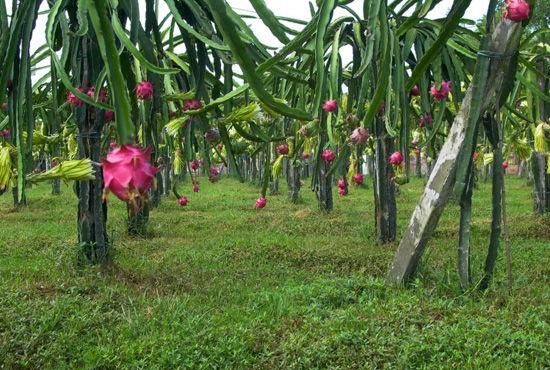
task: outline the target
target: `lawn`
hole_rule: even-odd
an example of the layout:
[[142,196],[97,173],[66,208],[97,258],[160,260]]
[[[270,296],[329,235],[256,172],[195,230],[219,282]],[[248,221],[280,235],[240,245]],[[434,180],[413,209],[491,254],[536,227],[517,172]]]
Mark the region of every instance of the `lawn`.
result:
[[[202,178],[200,194],[191,193],[189,183],[182,186],[191,203],[182,209],[172,196],[152,212],[148,239],[132,239],[125,235],[125,208],[114,197],[110,197],[109,232],[114,243],[114,263],[108,268],[82,266],[77,262],[76,227],[76,199],[70,187],[64,187],[62,196],[51,196],[47,185],[30,189],[28,209],[13,212],[9,194],[0,197],[0,368],[195,369],[373,369],[377,368],[508,369],[542,369],[550,367],[550,266],[550,219],[532,216],[531,188],[521,179],[507,178],[507,205],[513,260],[514,290],[508,291],[504,259],[500,256],[494,281],[488,292],[460,292],[455,268],[459,209],[455,204],[448,207],[424,257],[419,278],[407,289],[387,286],[384,278],[398,244],[378,246],[374,234],[372,188],[352,189],[348,197],[336,199],[334,213],[320,214],[313,194],[305,187],[303,204],[291,205],[284,194],[268,197],[268,206],[262,210],[252,208],[259,189],[225,178],[215,185]],[[479,280],[487,248],[491,220],[490,184],[481,183],[475,193],[472,233],[474,278]],[[403,232],[423,186],[421,179],[402,187],[398,199],[399,233]]]

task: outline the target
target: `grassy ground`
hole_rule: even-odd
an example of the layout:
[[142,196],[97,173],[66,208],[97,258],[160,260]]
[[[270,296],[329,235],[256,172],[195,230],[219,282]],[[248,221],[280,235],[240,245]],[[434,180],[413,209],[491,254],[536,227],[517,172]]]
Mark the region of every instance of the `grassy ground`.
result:
[[[112,198],[108,225],[116,250],[114,266],[106,270],[93,267],[79,267],[76,262],[75,229],[76,199],[67,187],[59,197],[50,196],[46,185],[30,190],[28,209],[13,213],[8,194],[0,198],[0,368],[91,368],[310,369],[439,368],[476,369],[541,369],[550,367],[550,289],[550,219],[535,218],[531,213],[530,188],[521,180],[509,178],[507,183],[509,224],[514,266],[514,287],[510,295],[507,291],[503,258],[499,259],[494,283],[488,292],[459,292],[456,270],[458,207],[449,206],[425,256],[419,278],[409,290],[386,286],[384,277],[398,244],[378,246],[374,237],[372,190],[352,189],[349,197],[336,199],[335,211],[328,215],[318,213],[313,194],[304,188],[304,204],[290,206],[285,195],[269,197],[268,207],[260,211],[251,208],[259,190],[226,178],[214,185],[201,180],[201,193],[189,194],[190,205],[183,209],[171,197],[152,213],[149,239],[130,239],[125,234],[124,207]],[[490,227],[490,185],[482,183],[474,198],[473,245],[473,270],[476,281],[480,278]],[[402,188],[398,200],[400,234],[404,228],[423,186],[419,180]]]

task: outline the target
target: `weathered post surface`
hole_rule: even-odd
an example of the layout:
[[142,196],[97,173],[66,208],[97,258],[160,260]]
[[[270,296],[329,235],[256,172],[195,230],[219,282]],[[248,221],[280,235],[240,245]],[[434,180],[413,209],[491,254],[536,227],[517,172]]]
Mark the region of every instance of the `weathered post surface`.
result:
[[[400,244],[389,273],[388,278],[391,283],[402,284],[410,280],[416,271],[421,257],[429,239],[435,229],[452,192],[455,181],[459,155],[465,144],[465,133],[468,122],[472,122],[471,118],[479,119],[479,117],[470,117],[473,89],[471,84],[466,94],[461,107],[455,118],[448,136],[435,164],[423,193],[414,211]],[[503,19],[496,27],[489,43],[487,51],[495,56],[490,65],[481,112],[485,111],[494,101],[495,93],[502,89],[504,78],[513,78],[513,76],[505,76],[511,61],[508,56],[516,52],[519,44],[521,25]]]

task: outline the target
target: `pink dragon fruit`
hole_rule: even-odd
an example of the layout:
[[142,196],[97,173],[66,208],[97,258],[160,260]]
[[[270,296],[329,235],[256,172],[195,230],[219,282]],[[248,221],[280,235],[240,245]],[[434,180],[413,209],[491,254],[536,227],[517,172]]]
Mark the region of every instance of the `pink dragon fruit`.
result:
[[336,156],[335,152],[330,149],[326,149],[322,151],[321,158],[327,163],[329,163],[333,161],[336,157]]
[[346,180],[344,179],[338,179],[337,184],[339,188],[346,188],[347,186]]
[[147,192],[151,187],[155,178],[158,168],[152,165],[150,161],[151,152],[150,148],[145,150],[137,145],[122,145],[113,148],[102,161],[105,195],[110,192],[114,193],[116,197],[123,201],[133,203],[138,197],[145,197]]
[[360,145],[364,144],[368,141],[369,137],[369,135],[368,130],[363,127],[358,127],[353,131],[349,138],[350,142],[355,145]]
[[211,128],[207,130],[204,135],[205,139],[209,144],[213,144],[217,143],[220,139],[220,134],[218,129],[216,128]]
[[180,196],[182,197],[179,197],[178,202],[180,206],[187,206],[188,204],[188,198],[184,196]]
[[322,108],[326,113],[330,113],[336,111],[338,107],[338,104],[336,100],[329,100],[325,101],[322,107]]
[[220,177],[220,173],[218,169],[216,167],[212,166],[209,171],[209,181],[213,183],[217,182],[218,181]]
[[414,85],[411,89],[410,93],[412,97],[413,96],[420,96],[420,90],[418,86],[419,85]]
[[104,113],[104,122],[107,123],[114,121],[114,112],[110,110],[106,110]]
[[202,108],[202,104],[200,100],[198,99],[189,99],[184,102],[184,106],[183,109],[184,111],[195,110]]
[[255,208],[257,209],[261,209],[265,208],[266,204],[267,204],[267,200],[264,196],[257,198],[255,204]]
[[505,170],[507,170],[509,166],[509,165],[508,161],[504,161],[502,164],[502,168]]
[[506,8],[504,14],[504,18],[508,19],[514,22],[520,22],[524,21],[528,19],[530,14],[530,6],[526,1],[522,0],[505,0]]
[[148,81],[143,81],[138,83],[135,89],[136,95],[137,98],[141,100],[149,100],[153,96],[154,88],[152,83]]
[[[98,99],[101,102],[106,102],[107,100],[107,93],[105,89],[103,88],[101,88],[99,92]],[[95,86],[93,86],[89,88],[86,94],[92,99],[96,99],[95,98],[96,89]]]
[[[69,91],[67,94],[67,102],[73,107],[80,107],[82,106],[84,102],[78,98],[75,94]],[[85,91],[83,88],[79,87],[77,90],[83,93],[85,93]]]
[[402,154],[398,151],[396,152],[395,152],[390,156],[389,161],[390,164],[398,166],[401,165],[404,159]]
[[347,188],[339,188],[338,190],[338,194],[341,196],[346,196],[348,195],[348,191]]
[[288,155],[289,153],[289,148],[288,144],[284,143],[282,144],[277,145],[276,149],[278,154],[281,155]]
[[436,83],[432,84],[430,92],[434,99],[438,101],[442,101],[447,99],[451,90],[451,82],[449,81],[442,81],[441,86],[438,90],[435,84]]
[[11,134],[10,130],[8,129],[4,129],[0,131],[0,137],[5,138],[9,138]]
[[190,162],[190,167],[193,171],[197,171],[198,170],[200,166],[199,162],[195,159]]
[[356,173],[353,177],[354,184],[358,186],[363,184],[364,180],[364,178],[363,174],[359,173]]
[[432,119],[431,114],[427,113],[426,114],[422,114],[420,118],[420,122],[419,124],[420,128],[423,128],[432,124]]

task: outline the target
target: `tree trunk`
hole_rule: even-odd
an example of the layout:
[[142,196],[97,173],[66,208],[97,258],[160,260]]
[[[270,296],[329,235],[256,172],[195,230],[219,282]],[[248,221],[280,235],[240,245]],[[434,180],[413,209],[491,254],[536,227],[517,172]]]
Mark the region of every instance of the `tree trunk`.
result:
[[538,214],[543,214],[550,211],[550,177],[547,173],[546,168],[546,155],[543,153],[533,152],[531,158],[531,164],[533,180],[534,204],[534,211]]
[[384,123],[378,118],[375,121],[376,139],[375,158],[373,182],[374,186],[375,220],[378,239],[380,243],[386,243],[395,241],[396,237],[396,214],[397,212],[395,194],[394,172],[391,164],[389,164],[388,159],[393,151],[393,139],[387,136]]

